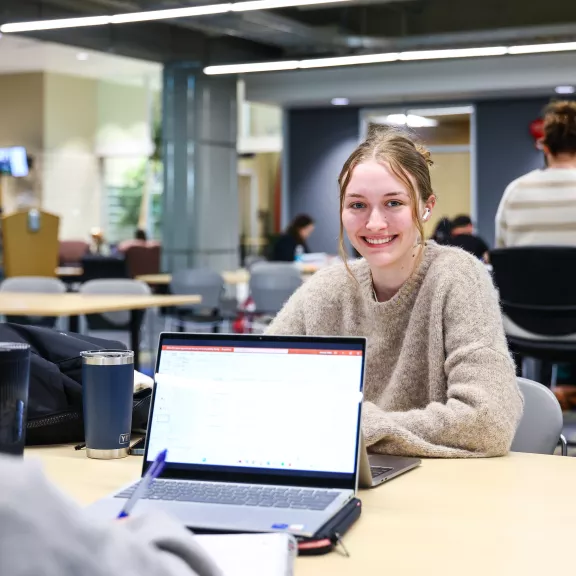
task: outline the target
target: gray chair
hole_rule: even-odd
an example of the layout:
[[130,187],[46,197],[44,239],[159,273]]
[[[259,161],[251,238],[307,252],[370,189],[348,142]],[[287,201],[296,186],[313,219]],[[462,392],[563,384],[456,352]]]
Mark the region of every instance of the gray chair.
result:
[[258,263],[252,267],[249,285],[250,294],[254,302],[255,309],[253,315],[258,315],[262,314],[273,315],[277,314],[296,289],[302,284],[302,279],[300,270],[291,263]]
[[[0,292],[21,293],[62,294],[66,292],[66,285],[60,280],[56,278],[35,276],[23,276],[19,277],[12,277],[4,280],[0,285]],[[33,316],[12,316],[6,316],[6,321],[22,324],[40,326],[52,328],[56,325],[57,317]]]
[[567,456],[567,443],[565,438],[562,434],[563,424],[563,417],[559,402],[553,393],[546,387],[536,382],[523,378],[517,378],[518,384],[524,399],[524,411],[511,446],[511,451],[544,454],[553,454],[559,442],[561,443],[563,456]]
[[254,255],[248,255],[244,260],[244,267],[249,270],[255,265],[264,262],[266,262],[266,258],[262,256]]
[[[100,279],[98,280],[91,280],[81,285],[79,292],[85,294],[120,295],[124,294],[137,295],[151,295],[151,288],[145,283],[137,280],[127,279]],[[99,337],[109,337],[104,333],[127,332],[131,331],[131,311],[108,312],[99,314],[89,314],[84,317],[89,331],[93,331],[100,332]],[[142,324],[145,316],[146,310],[136,310],[137,334],[141,330]],[[150,341],[146,344],[151,350],[153,343],[153,336],[150,332]],[[124,344],[132,345],[127,339]],[[123,340],[114,334],[115,339]]]
[[175,315],[178,321],[179,331],[184,331],[186,321],[210,326],[213,332],[218,332],[220,325],[224,319],[221,313],[221,300],[224,290],[224,278],[218,273],[209,269],[185,269],[174,272],[170,285],[170,292],[175,295],[199,295],[202,299],[201,305],[184,305],[175,307]]

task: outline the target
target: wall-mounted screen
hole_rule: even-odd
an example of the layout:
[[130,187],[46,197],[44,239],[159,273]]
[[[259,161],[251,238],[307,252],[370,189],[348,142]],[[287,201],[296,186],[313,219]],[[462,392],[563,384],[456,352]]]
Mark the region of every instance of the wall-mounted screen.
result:
[[20,146],[14,146],[16,147],[0,148],[0,174],[7,174],[16,177],[20,177],[27,176],[29,171],[26,149]]

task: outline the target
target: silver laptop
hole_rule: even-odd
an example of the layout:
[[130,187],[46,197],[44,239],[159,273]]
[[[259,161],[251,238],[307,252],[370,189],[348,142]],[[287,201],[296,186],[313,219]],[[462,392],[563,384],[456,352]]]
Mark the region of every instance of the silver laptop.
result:
[[[134,514],[162,510],[176,517],[192,529],[213,531],[264,532],[285,531],[296,535],[311,536],[353,498],[357,489],[360,448],[360,430],[365,350],[365,338],[259,336],[162,333],[159,348],[142,475],[160,451],[167,449],[166,466],[160,478],[154,481],[145,498],[136,505]],[[113,519],[134,489],[134,484],[94,504],[90,509],[97,515]]]
[[417,458],[393,456],[374,454],[368,454],[362,437],[361,445],[359,486],[362,488],[373,488],[404,473],[417,467],[421,464],[421,460]]

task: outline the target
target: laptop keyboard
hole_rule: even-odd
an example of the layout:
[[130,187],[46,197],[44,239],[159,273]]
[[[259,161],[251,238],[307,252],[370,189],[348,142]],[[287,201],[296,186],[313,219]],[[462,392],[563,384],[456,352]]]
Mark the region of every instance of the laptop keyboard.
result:
[[394,469],[390,467],[372,466],[370,468],[373,477],[375,477],[386,474],[392,471]]
[[[231,505],[261,507],[300,509],[319,511],[325,510],[340,493],[334,491],[294,488],[245,485],[235,485],[218,483],[179,481],[169,481],[155,480],[143,498],[145,499]],[[117,498],[129,498],[137,487],[137,483],[115,496]]]

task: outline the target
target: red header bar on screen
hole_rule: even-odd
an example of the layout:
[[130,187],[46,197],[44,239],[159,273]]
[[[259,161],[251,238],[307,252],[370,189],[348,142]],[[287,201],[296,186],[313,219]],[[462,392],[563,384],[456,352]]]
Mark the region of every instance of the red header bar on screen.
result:
[[289,349],[287,353],[292,354],[318,355],[335,356],[361,356],[363,352],[356,350],[339,350],[317,349]]
[[248,353],[255,354],[293,354],[314,355],[337,356],[362,356],[362,352],[358,350],[340,350],[318,349],[294,349],[272,348],[244,347],[229,347],[207,346],[166,345],[162,345],[162,350],[171,351],[204,352]]
[[230,347],[221,347],[199,346],[191,346],[169,345],[163,345],[161,350],[180,351],[186,351],[193,352],[191,351],[206,352],[234,352],[234,348]]

